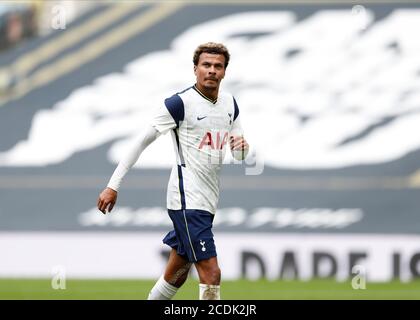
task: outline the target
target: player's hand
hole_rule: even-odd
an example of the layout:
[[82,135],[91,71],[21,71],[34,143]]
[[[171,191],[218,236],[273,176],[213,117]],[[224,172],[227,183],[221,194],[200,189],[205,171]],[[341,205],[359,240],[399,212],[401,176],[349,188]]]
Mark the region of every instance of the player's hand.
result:
[[104,214],[106,214],[108,208],[108,212],[111,212],[116,202],[117,198],[117,191],[107,187],[100,194],[98,198],[97,206],[100,211]]
[[246,151],[249,149],[249,145],[245,139],[241,136],[230,136],[230,147],[232,151]]

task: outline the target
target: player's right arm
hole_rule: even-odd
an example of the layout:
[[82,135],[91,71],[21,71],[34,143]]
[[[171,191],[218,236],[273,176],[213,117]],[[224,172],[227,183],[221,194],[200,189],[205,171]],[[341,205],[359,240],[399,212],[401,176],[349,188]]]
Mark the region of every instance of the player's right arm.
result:
[[113,174],[110,179],[107,186],[100,194],[97,202],[97,206],[100,211],[105,214],[111,211],[114,206],[116,202],[119,188],[124,177],[127,173],[137,161],[141,154],[151,143],[157,139],[160,134],[153,126],[148,126],[141,132],[135,144],[122,160],[119,163]]
[[173,95],[172,97],[165,99],[164,103],[157,110],[151,124],[142,131],[134,146],[126,156],[120,161],[111,178],[106,188],[100,193],[97,204],[98,209],[105,214],[111,211],[116,202],[119,188],[124,177],[131,168],[137,161],[144,149],[157,139],[160,135],[165,134],[169,131],[179,126],[179,122],[183,120],[184,116],[184,107],[182,99],[177,95]]

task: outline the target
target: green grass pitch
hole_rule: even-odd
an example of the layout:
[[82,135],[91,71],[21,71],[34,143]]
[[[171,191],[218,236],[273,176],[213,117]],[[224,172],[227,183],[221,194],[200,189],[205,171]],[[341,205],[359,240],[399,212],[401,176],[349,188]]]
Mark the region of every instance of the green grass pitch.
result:
[[[273,281],[261,280],[255,281],[240,280],[236,281],[222,281],[221,294],[222,299],[231,300],[239,299],[250,300],[264,299],[268,300],[319,299],[325,300],[330,299],[336,300],[353,299],[361,300],[368,299],[390,299],[394,300],[401,299],[420,299],[420,280],[403,283],[396,281],[384,283],[366,283],[366,289],[353,289],[350,282],[337,282],[333,280],[289,281]],[[156,281],[150,280],[86,280],[66,279],[66,289],[53,290],[51,279],[0,279],[0,299],[79,299],[83,300],[106,299],[145,299]],[[194,279],[189,279],[179,291],[173,299],[198,300],[198,282]]]

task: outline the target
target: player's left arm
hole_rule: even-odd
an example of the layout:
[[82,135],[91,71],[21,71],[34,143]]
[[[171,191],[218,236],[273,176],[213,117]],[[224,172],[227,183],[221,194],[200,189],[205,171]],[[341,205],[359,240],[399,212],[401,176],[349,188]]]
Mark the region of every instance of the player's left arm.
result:
[[239,108],[235,98],[233,97],[234,110],[233,117],[233,123],[229,137],[230,148],[233,156],[236,160],[244,160],[249,152],[249,143],[245,140],[241,123],[239,112]]
[[240,116],[238,115],[235,120],[234,120],[232,129],[229,136],[230,150],[231,148],[232,156],[237,160],[243,160],[247,157],[249,150],[249,145],[245,138],[244,139],[244,135],[241,123]]

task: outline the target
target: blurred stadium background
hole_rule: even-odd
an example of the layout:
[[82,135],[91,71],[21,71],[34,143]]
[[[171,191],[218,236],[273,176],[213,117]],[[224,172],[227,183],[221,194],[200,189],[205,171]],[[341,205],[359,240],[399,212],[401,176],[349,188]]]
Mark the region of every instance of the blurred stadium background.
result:
[[[217,1],[211,2],[155,1],[0,1],[0,299],[123,298],[143,299],[163,270],[168,250],[160,241],[171,226],[165,210],[166,186],[173,157],[170,137],[162,137],[148,149],[124,181],[114,213],[104,217],[95,207],[97,196],[106,184],[123,152],[162,99],[194,83],[191,54],[198,44],[209,41],[224,42],[233,55],[222,87],[236,95],[247,136],[257,155],[242,165],[233,165],[228,157],[221,181],[222,192],[214,229],[223,279],[222,298],[237,299],[420,299],[420,249],[420,56],[420,4],[416,1]],[[195,299],[199,296],[195,271],[185,287],[176,298]]]

